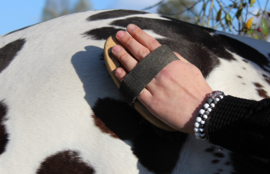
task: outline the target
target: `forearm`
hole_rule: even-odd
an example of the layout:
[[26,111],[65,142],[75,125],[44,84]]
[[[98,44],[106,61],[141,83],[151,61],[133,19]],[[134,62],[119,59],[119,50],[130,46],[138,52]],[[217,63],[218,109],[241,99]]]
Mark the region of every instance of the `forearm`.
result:
[[219,102],[209,116],[211,116],[207,122],[207,133],[209,137],[209,141],[213,143],[221,146],[238,153],[252,155],[265,158],[270,158],[270,99],[266,99],[261,101],[256,101],[241,99],[231,96],[227,96]]

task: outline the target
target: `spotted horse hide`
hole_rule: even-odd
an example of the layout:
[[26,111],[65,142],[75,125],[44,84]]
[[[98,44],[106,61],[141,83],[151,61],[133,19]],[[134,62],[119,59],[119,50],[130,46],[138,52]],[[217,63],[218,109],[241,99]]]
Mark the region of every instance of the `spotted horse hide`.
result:
[[221,90],[228,94],[244,98],[258,100],[269,97],[270,93],[270,66],[269,62],[270,54],[270,43],[232,35],[193,25],[170,18],[144,12],[125,10],[114,10],[112,11],[92,11],[65,16],[31,26],[0,36],[0,174],[131,174],[170,173],[193,174],[262,173],[267,173],[267,169],[259,165],[247,156],[233,153],[228,150],[210,143],[196,140],[194,136],[178,132],[166,132],[157,128],[146,121],[132,108],[124,102],[117,88],[110,77],[105,66],[103,58],[103,46],[106,38],[120,30],[124,30],[129,23],[134,23],[159,41],[180,54],[200,69],[207,81],[214,90]]

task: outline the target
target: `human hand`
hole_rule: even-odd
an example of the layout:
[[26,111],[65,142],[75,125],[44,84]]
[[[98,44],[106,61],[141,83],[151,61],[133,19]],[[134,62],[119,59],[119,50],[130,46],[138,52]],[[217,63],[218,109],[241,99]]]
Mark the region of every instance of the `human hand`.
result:
[[[205,80],[201,72],[197,67],[190,63],[174,51],[175,55],[181,60],[176,60],[170,63],[158,73],[156,77],[152,80],[140,94],[137,99],[156,117],[174,129],[187,133],[194,133],[194,123],[200,109],[212,90]],[[118,41],[133,54],[137,60],[134,59],[124,48],[119,45],[114,46],[112,50],[113,55],[118,59],[128,72],[127,72],[122,68],[117,68],[115,72],[117,78],[121,81],[137,64],[140,61],[151,52],[160,46],[160,43],[146,33],[134,24],[131,24],[126,27],[129,34],[123,31],[117,32],[116,37]]]

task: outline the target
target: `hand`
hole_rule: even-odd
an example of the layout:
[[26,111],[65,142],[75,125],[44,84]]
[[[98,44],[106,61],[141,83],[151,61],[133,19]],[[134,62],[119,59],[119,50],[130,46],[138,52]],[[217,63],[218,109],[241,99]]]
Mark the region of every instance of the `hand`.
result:
[[[145,105],[148,110],[159,119],[168,125],[177,130],[187,133],[194,133],[194,124],[199,110],[212,90],[205,80],[200,70],[177,53],[174,54],[181,60],[176,60],[170,63],[158,73],[156,77],[152,80],[140,94],[138,98],[143,105]],[[117,68],[115,73],[120,82],[137,64],[140,61],[151,52],[160,46],[160,43],[147,34],[136,25],[131,24],[126,28],[129,34],[123,31],[117,32],[116,37],[121,44],[130,51],[130,52],[137,60],[134,59],[124,48],[119,45],[113,47],[112,52],[125,68],[127,72],[121,68]]]

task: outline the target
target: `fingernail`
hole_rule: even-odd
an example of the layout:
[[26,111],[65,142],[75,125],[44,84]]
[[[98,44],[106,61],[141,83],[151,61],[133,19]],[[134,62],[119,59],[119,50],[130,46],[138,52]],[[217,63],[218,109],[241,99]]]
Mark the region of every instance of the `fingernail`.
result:
[[114,46],[112,49],[112,51],[117,52],[119,52],[121,49],[122,48],[118,45]]
[[122,73],[122,69],[118,68],[117,68],[115,72],[117,76],[118,75],[121,75]]
[[121,37],[120,38],[124,36],[125,34],[125,32],[124,31],[120,31],[118,32],[117,33],[117,37]]
[[129,24],[127,27],[127,29],[131,30],[135,29],[136,26],[133,24]]

